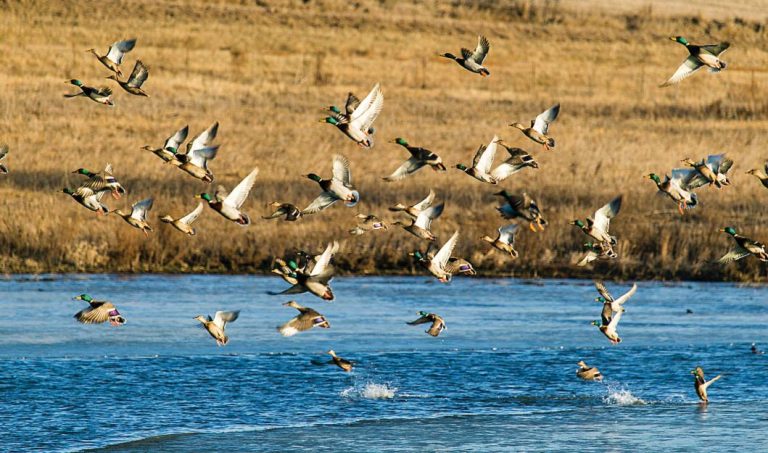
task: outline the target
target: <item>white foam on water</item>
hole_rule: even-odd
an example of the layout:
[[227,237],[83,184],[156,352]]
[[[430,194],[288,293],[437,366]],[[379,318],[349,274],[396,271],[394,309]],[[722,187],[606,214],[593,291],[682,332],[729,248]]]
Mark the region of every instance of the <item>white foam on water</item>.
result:
[[382,384],[371,382],[367,382],[363,387],[356,386],[350,387],[341,391],[339,395],[346,398],[353,397],[360,397],[368,399],[390,399],[394,397],[398,389],[387,384],[386,383]]
[[630,390],[624,387],[618,388],[609,386],[607,389],[608,393],[602,400],[607,404],[623,406],[632,405],[643,405],[647,404],[645,401],[633,395]]

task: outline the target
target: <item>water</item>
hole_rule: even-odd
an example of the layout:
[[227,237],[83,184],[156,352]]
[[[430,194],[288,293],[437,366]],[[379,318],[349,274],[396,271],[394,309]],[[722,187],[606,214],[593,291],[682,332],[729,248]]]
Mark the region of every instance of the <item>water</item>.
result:
[[[280,304],[289,298],[264,294],[287,286],[279,278],[244,276],[74,276],[22,277],[0,279],[3,314],[0,318],[0,425],[3,429],[0,451],[75,451],[88,448],[110,451],[286,451],[299,448],[320,451],[539,451],[572,450],[631,451],[657,449],[676,451],[768,450],[768,355],[752,355],[748,347],[754,340],[768,349],[768,288],[709,283],[666,284],[641,282],[637,295],[628,302],[618,330],[624,342],[614,347],[589,323],[601,313],[591,282],[571,280],[488,280],[460,278],[445,286],[420,277],[337,278],[333,286],[338,299],[331,303],[303,294],[295,299],[325,314],[333,326],[283,338],[274,329],[296,313]],[[121,328],[79,325],[71,316],[86,305],[70,298],[83,292],[113,301],[129,322]],[[240,320],[228,326],[230,344],[220,348],[191,318],[223,309],[242,309]],[[427,326],[407,326],[419,310],[433,311],[445,317],[448,328],[438,339],[423,333]],[[701,364],[708,376],[725,375],[709,389],[711,404],[699,405],[689,371]],[[358,364],[349,375],[334,367],[312,364],[329,358],[322,353],[330,348]],[[582,382],[574,374],[580,359],[600,368],[606,379],[603,383]],[[608,284],[615,293],[630,286]]]

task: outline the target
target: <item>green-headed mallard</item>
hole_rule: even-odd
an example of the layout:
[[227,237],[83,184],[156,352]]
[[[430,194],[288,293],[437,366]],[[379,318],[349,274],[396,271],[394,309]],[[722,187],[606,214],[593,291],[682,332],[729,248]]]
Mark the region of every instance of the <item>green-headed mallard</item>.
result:
[[764,164],[764,168],[760,168],[752,169],[746,172],[746,174],[750,174],[758,178],[761,183],[764,187],[768,188],[768,161]]
[[531,121],[531,126],[527,127],[519,122],[512,123],[510,126],[520,129],[525,135],[535,142],[543,145],[548,150],[555,147],[555,140],[547,135],[549,126],[558,116],[560,108],[560,104],[558,103],[538,115],[535,119]]
[[299,314],[281,326],[277,329],[281,335],[288,337],[315,327],[326,328],[330,328],[330,324],[324,316],[312,308],[299,305],[297,302],[292,300],[282,305],[292,307],[299,311]]
[[166,163],[171,163],[177,166],[181,165],[181,163],[176,157],[176,155],[179,151],[181,145],[186,139],[188,135],[189,129],[188,125],[186,125],[177,131],[171,136],[167,138],[162,148],[155,149],[148,145],[144,146],[141,148],[152,152],[159,157]]
[[490,71],[482,65],[490,49],[490,45],[487,39],[483,36],[478,36],[478,43],[474,51],[464,48],[461,49],[461,58],[455,56],[451,53],[446,53],[439,55],[441,56],[455,61],[461,66],[471,72],[479,74],[484,77],[490,76]]
[[401,211],[405,213],[414,219],[418,217],[421,212],[425,210],[431,206],[435,198],[435,193],[431,188],[428,196],[422,200],[420,202],[410,206],[406,206],[402,203],[398,203],[394,206],[387,208],[391,211],[396,212],[401,212]]
[[9,145],[7,144],[3,144],[1,145],[0,146],[0,174],[8,174],[9,171],[6,165],[2,162],[7,156],[9,152]]
[[285,221],[295,221],[299,219],[302,215],[301,211],[295,205],[288,203],[272,202],[267,205],[267,207],[271,207],[274,211],[268,216],[262,216],[263,219],[274,219],[279,218],[283,216]]
[[337,128],[360,146],[366,148],[373,148],[373,139],[371,131],[373,123],[382,110],[384,97],[379,84],[377,83],[370,92],[358,105],[351,114],[344,115],[340,113],[333,113],[320,121],[336,126]]
[[528,221],[531,231],[536,232],[536,227],[543,231],[547,221],[543,219],[541,212],[535,200],[524,192],[519,196],[511,195],[505,189],[503,191],[493,194],[505,198],[506,204],[498,207],[497,208],[503,218],[510,220],[517,218],[521,218]]
[[201,201],[195,209],[183,217],[176,219],[169,215],[165,215],[160,218],[161,222],[167,223],[183,233],[192,236],[196,234],[195,229],[191,226],[193,222],[195,222],[204,209],[204,205]]
[[583,380],[594,381],[602,381],[603,377],[599,370],[595,367],[590,367],[582,360],[576,364],[580,367],[576,372],[577,376]]
[[107,206],[101,203],[101,200],[105,192],[95,192],[92,190],[84,187],[80,187],[74,190],[67,188],[63,188],[62,192],[70,196],[83,206],[95,212],[99,215],[105,215],[110,212]]
[[425,256],[419,251],[412,252],[412,254],[420,264],[441,282],[445,283],[450,281],[452,277],[452,266],[448,265],[452,253],[457,243],[459,231],[456,231],[449,240],[444,243],[437,253],[430,257],[430,252]]
[[671,178],[667,175],[662,183],[659,176],[654,173],[650,173],[647,177],[655,182],[660,194],[665,192],[673,201],[677,202],[678,210],[682,216],[684,214],[684,210],[694,208],[698,203],[697,195],[684,187],[686,180],[694,170],[690,169],[673,169]]
[[97,88],[88,86],[79,80],[75,79],[72,79],[64,83],[69,83],[80,88],[81,92],[74,94],[65,94],[64,97],[70,98],[84,96],[98,103],[111,106],[115,106],[111,98],[112,92],[111,88],[107,87],[103,87]]
[[727,158],[725,154],[718,154],[716,155],[709,155],[706,159],[696,162],[689,158],[685,158],[681,162],[685,163],[696,170],[696,174],[685,182],[689,190],[697,188],[706,184],[713,185],[720,189],[723,185],[730,185],[730,182],[726,175],[733,164],[733,160]]
[[518,258],[518,253],[514,248],[515,237],[520,225],[512,223],[499,228],[495,239],[485,235],[480,239],[489,243],[494,248],[509,255],[514,258]]
[[609,234],[610,220],[616,216],[620,210],[623,197],[620,195],[608,203],[603,206],[594,213],[594,218],[590,217],[586,218],[586,224],[580,220],[574,220],[570,223],[576,226],[582,230],[585,234],[599,243],[608,243],[612,245],[616,245],[617,241],[616,237]]
[[332,162],[332,179],[323,179],[318,174],[311,173],[303,176],[318,183],[323,191],[311,204],[302,210],[302,214],[313,214],[321,211],[329,207],[337,201],[345,201],[347,206],[351,207],[357,204],[360,199],[360,194],[354,188],[351,182],[351,174],[349,161],[344,155],[333,155]]
[[388,228],[387,224],[376,216],[371,214],[366,215],[361,213],[356,215],[359,220],[357,226],[349,230],[349,233],[353,235],[361,235],[367,232],[382,229],[386,230]]
[[420,311],[418,313],[420,317],[413,321],[406,323],[409,325],[416,325],[428,323],[432,323],[429,329],[425,331],[425,332],[434,337],[438,337],[440,333],[447,328],[446,324],[443,318],[436,314]]
[[613,344],[617,344],[622,341],[618,334],[617,329],[618,324],[622,315],[622,311],[612,313],[610,317],[606,316],[606,310],[603,310],[600,321],[592,321],[592,325],[596,326],[609,340]]
[[391,142],[395,143],[407,149],[412,156],[408,159],[389,176],[382,178],[389,182],[401,180],[417,171],[423,167],[429,165],[434,171],[446,171],[446,168],[439,156],[431,151],[424,148],[416,147],[409,145],[405,139],[399,137]]
[[120,199],[122,195],[127,192],[124,188],[113,174],[113,170],[111,164],[106,164],[104,171],[104,176],[97,173],[94,173],[84,168],[80,168],[72,172],[73,173],[82,175],[87,177],[88,181],[80,186],[85,187],[97,193],[100,192],[110,192],[115,199]]
[[600,295],[599,297],[595,298],[595,301],[603,304],[603,317],[608,317],[610,318],[613,312],[625,311],[623,304],[633,296],[637,289],[637,283],[633,284],[630,290],[618,298],[614,298],[607,289],[602,281],[595,281],[594,283],[596,288]]
[[768,261],[768,253],[766,250],[765,245],[744,236],[739,235],[734,228],[729,226],[718,231],[731,235],[735,242],[734,246],[723,256],[717,261],[720,263],[730,263],[728,262],[739,260],[750,255],[753,255],[761,261],[765,262]]
[[396,221],[391,224],[402,226],[407,231],[417,237],[424,240],[434,241],[436,237],[431,230],[431,225],[432,221],[440,216],[444,209],[444,203],[429,207],[420,212],[417,217],[408,224],[401,221]]
[[127,93],[139,96],[149,97],[149,95],[141,88],[143,84],[147,79],[149,74],[149,68],[138,59],[135,64],[132,72],[127,81],[120,81],[117,75],[111,75],[106,78],[116,81]]
[[215,158],[219,149],[219,145],[211,145],[217,135],[219,123],[215,122],[208,128],[191,141],[187,143],[187,149],[186,153],[175,153],[175,157],[180,163],[177,167],[196,178],[209,183],[213,182],[214,176],[208,167],[208,161]]
[[210,336],[216,340],[217,346],[223,346],[228,343],[229,339],[225,332],[225,327],[227,323],[233,322],[238,319],[240,311],[217,311],[212,319],[210,315],[207,316],[199,315],[193,319],[200,322],[202,326],[206,329]]
[[[333,278],[335,270],[330,262],[334,254],[338,251],[339,247],[338,242],[334,241],[329,243],[324,251],[320,256],[315,258],[313,267],[309,268],[309,259],[304,269],[294,262],[289,271],[283,272],[289,277],[296,280],[293,286],[281,292],[268,292],[272,295],[297,294],[308,292],[325,300],[331,301],[334,300],[334,295],[329,283]],[[292,282],[288,278],[283,277],[285,281]]]
[[596,260],[605,260],[614,259],[618,257],[610,243],[599,243],[587,242],[582,245],[585,255],[576,265],[582,267]]
[[488,145],[481,145],[475,153],[473,160],[472,166],[468,167],[460,163],[456,165],[456,168],[462,171],[480,181],[492,184],[497,184],[496,180],[491,173],[491,169],[497,149],[497,145],[499,138],[495,135]]
[[153,230],[146,220],[148,211],[152,208],[153,202],[153,198],[148,198],[132,204],[130,212],[124,212],[119,209],[111,212],[113,212],[121,217],[130,225],[141,230],[144,234],[144,235],[148,237],[148,232]]
[[333,358],[328,362],[337,366],[346,372],[350,372],[353,368],[354,362],[337,356],[334,350],[330,350],[326,352]]
[[[336,116],[340,116],[343,120],[348,122],[353,114],[360,104],[360,100],[352,92],[348,92],[347,99],[345,103],[345,108],[344,112],[334,105],[329,106],[327,110]],[[368,130],[368,140],[371,148],[373,145],[373,136],[376,130],[371,126]]]
[[81,323],[88,324],[100,324],[108,321],[113,326],[120,326],[126,323],[126,319],[121,315],[117,309],[111,302],[94,300],[89,294],[82,294],[72,298],[75,300],[81,300],[89,303],[89,307],[75,314],[74,318]]
[[708,400],[707,390],[710,385],[721,378],[723,376],[719,375],[708,381],[705,380],[703,368],[698,366],[693,370],[691,372],[694,376],[695,389],[698,396],[701,401],[706,403]]
[[678,68],[674,74],[665,82],[660,86],[665,87],[677,83],[690,76],[703,67],[707,66],[711,72],[718,72],[726,67],[726,63],[720,59],[720,55],[726,51],[729,47],[731,43],[725,42],[718,44],[700,46],[691,44],[682,35],[668,38],[683,45],[687,48],[689,55]]
[[85,51],[90,52],[94,54],[101,63],[110,70],[114,72],[119,76],[122,77],[120,66],[126,53],[132,50],[136,43],[136,38],[129,39],[115,42],[109,47],[107,54],[101,56],[92,48]]
[[225,218],[234,222],[242,226],[250,225],[251,221],[250,217],[241,211],[240,209],[246,199],[255,183],[255,179],[259,172],[258,166],[236,186],[231,193],[228,193],[224,187],[219,185],[216,190],[213,197],[207,193],[196,194],[196,198],[200,198],[207,202],[209,207],[220,214]]

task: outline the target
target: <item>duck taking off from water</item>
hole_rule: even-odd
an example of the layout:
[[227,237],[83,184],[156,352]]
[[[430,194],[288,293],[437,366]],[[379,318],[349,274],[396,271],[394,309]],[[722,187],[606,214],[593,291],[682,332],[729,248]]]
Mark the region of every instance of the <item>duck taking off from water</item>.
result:
[[432,323],[429,329],[425,331],[425,332],[434,337],[438,337],[447,327],[445,322],[443,318],[436,314],[422,311],[418,312],[420,317],[413,321],[406,323],[409,325],[418,325],[428,323]]
[[[334,126],[360,146],[369,149],[373,147],[373,123],[380,113],[383,107],[384,97],[378,82],[369,93],[357,106],[352,112],[345,115],[341,113],[336,113],[336,109],[331,109],[333,113],[320,121]],[[354,104],[354,99],[350,105],[350,98],[348,98],[348,111],[351,104]]]
[[579,369],[576,372],[577,376],[583,380],[592,381],[602,381],[603,377],[599,370],[595,367],[589,367],[583,360],[578,362]]
[[753,255],[761,261],[765,262],[768,261],[768,253],[766,250],[765,245],[749,238],[738,234],[735,228],[729,226],[718,231],[730,235],[735,242],[734,246],[723,256],[717,261],[722,264],[739,260],[748,256]]
[[592,321],[592,325],[596,326],[608,339],[614,345],[619,343],[622,341],[618,334],[617,329],[618,324],[622,315],[623,311],[614,312],[609,316],[606,315],[609,310],[606,310],[604,305],[600,321]]
[[557,103],[537,116],[531,123],[530,128],[518,122],[509,125],[521,130],[523,134],[535,142],[543,145],[548,150],[555,147],[555,140],[548,135],[548,129],[551,123],[555,121],[558,116],[561,104]]
[[106,67],[120,77],[123,77],[120,66],[126,53],[132,50],[135,46],[136,42],[136,38],[129,39],[115,42],[109,47],[108,53],[102,56],[98,54],[94,48],[86,50],[96,56],[99,61]]
[[689,55],[670,78],[659,86],[664,87],[675,84],[692,75],[700,69],[705,66],[709,68],[710,72],[718,72],[726,68],[726,63],[719,58],[730,46],[730,42],[724,42],[719,44],[705,45],[695,45],[690,43],[682,36],[669,37],[669,39],[685,46],[689,53]]
[[216,190],[213,197],[207,193],[202,193],[195,196],[207,202],[209,207],[220,214],[225,218],[242,226],[250,225],[251,221],[250,217],[240,210],[255,183],[255,179],[259,172],[259,168],[256,167],[235,187],[230,194],[224,187],[219,185]]
[[625,311],[623,304],[633,296],[637,290],[637,283],[633,284],[630,290],[618,298],[614,298],[610,293],[602,281],[595,281],[594,284],[600,296],[594,299],[597,302],[604,303],[603,310],[603,317],[610,317],[613,312]]
[[193,319],[199,321],[213,339],[214,338],[218,346],[223,346],[228,344],[229,338],[225,332],[225,326],[229,323],[233,322],[238,319],[240,311],[217,311],[212,319],[210,315],[207,316],[199,315]]
[[330,350],[326,352],[331,356],[331,360],[327,363],[332,364],[337,366],[345,372],[350,372],[353,368],[354,362],[337,356],[334,350]]
[[704,373],[702,367],[698,366],[690,372],[694,375],[695,390],[700,400],[705,403],[708,403],[708,399],[707,390],[710,385],[721,378],[723,376],[719,375],[708,381],[705,380]]
[[81,323],[88,324],[100,324],[108,321],[113,326],[120,326],[126,323],[126,319],[121,315],[117,309],[111,302],[94,300],[89,294],[82,294],[72,298],[75,300],[81,300],[87,302],[90,306],[74,315],[74,318]]
[[483,64],[486,57],[490,49],[490,45],[487,39],[483,36],[478,36],[478,43],[474,51],[464,48],[461,49],[461,58],[455,56],[451,53],[444,53],[439,56],[454,60],[461,66],[471,72],[479,74],[484,77],[490,76],[490,72]]

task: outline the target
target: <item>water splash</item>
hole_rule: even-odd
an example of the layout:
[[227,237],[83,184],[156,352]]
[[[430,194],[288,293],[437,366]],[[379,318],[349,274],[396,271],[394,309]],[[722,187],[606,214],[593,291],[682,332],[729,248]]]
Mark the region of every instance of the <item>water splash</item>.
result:
[[606,404],[622,406],[635,405],[643,405],[648,404],[643,400],[633,395],[630,390],[625,387],[618,387],[608,386],[607,391],[607,395],[602,399]]
[[346,398],[359,397],[369,399],[390,399],[394,397],[398,389],[387,384],[386,383],[382,384],[371,382],[367,382],[363,387],[356,386],[350,387],[341,391],[339,395]]

